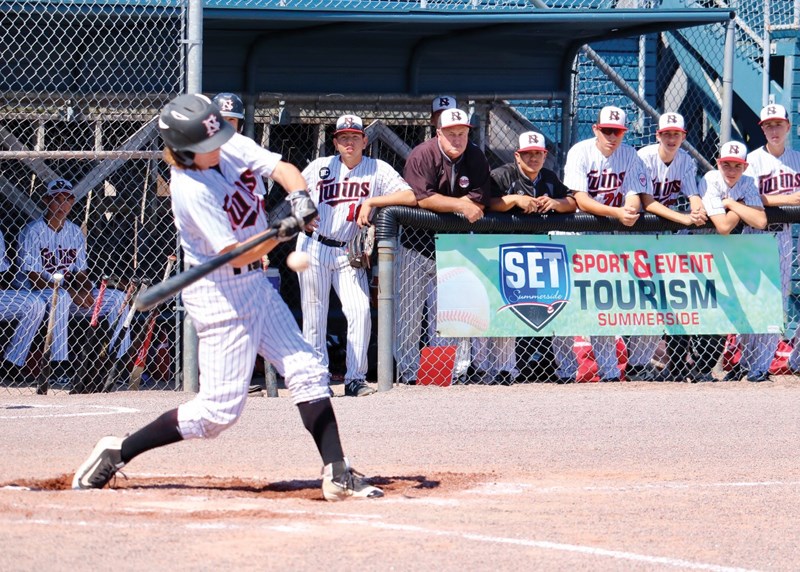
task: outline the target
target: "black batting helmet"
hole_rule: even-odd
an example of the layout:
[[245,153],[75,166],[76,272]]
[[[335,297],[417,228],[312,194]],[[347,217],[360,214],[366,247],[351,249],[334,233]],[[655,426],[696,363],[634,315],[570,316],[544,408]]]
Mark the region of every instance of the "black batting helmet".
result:
[[244,119],[244,105],[241,99],[235,94],[227,92],[223,92],[216,95],[212,100],[220,109],[223,117],[231,117],[240,119]]
[[187,94],[176,97],[165,106],[159,118],[159,130],[165,145],[173,151],[179,161],[186,167],[193,165],[195,153],[207,153],[220,147],[236,133],[235,129],[223,119],[219,108],[203,94]]

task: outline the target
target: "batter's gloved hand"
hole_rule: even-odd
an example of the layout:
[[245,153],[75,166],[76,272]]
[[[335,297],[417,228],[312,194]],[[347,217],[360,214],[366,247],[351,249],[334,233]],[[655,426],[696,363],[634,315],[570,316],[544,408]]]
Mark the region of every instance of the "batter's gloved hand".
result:
[[278,231],[276,237],[279,241],[284,242],[294,238],[302,229],[304,224],[302,220],[294,215],[292,215],[274,222],[271,226]]
[[316,218],[318,212],[307,190],[298,190],[288,194],[286,200],[290,202],[293,215],[303,221],[303,225],[307,224]]

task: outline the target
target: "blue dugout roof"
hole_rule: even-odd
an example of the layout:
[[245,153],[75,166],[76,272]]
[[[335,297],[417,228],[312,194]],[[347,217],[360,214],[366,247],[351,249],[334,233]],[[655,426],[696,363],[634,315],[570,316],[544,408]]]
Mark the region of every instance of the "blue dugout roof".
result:
[[728,9],[601,9],[587,10],[563,9],[532,9],[508,11],[480,11],[466,10],[439,12],[418,9],[417,3],[408,3],[404,10],[329,10],[223,6],[211,0],[204,9],[204,91],[224,91],[305,94],[335,93],[348,94],[392,94],[412,97],[440,93],[495,95],[502,98],[525,94],[563,94],[569,90],[571,62],[580,46],[593,42],[700,25],[727,22],[734,14]]

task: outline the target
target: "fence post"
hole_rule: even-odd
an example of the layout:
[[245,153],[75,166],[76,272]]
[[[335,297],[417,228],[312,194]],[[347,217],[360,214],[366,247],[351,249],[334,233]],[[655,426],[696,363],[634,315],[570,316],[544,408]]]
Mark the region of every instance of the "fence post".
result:
[[735,38],[735,20],[732,18],[728,21],[724,50],[723,76],[722,83],[722,101],[720,123],[720,143],[728,142],[731,138],[732,118],[733,88],[734,62]]
[[387,391],[392,389],[394,380],[393,350],[394,344],[393,333],[394,321],[394,258],[397,242],[396,237],[378,240],[378,270],[379,274],[378,291],[378,301],[377,342],[378,346],[377,365],[378,391]]
[[[187,52],[186,93],[202,93],[202,84],[203,0],[189,0],[187,31]],[[198,344],[197,333],[191,320],[188,319],[184,309],[183,316],[183,362],[182,366],[184,391],[196,393],[199,389]]]

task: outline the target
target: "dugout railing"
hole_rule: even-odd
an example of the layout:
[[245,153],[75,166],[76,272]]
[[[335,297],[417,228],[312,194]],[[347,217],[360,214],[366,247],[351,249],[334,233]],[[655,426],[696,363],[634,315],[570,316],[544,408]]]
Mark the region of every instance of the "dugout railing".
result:
[[[437,333],[427,328],[430,321],[427,304],[420,313],[422,324],[399,313],[397,309],[408,305],[408,292],[435,291],[435,273],[415,272],[403,276],[398,270],[398,254],[403,250],[416,249],[429,259],[435,256],[425,235],[431,233],[454,234],[508,234],[523,237],[542,237],[550,233],[584,233],[667,234],[686,231],[686,227],[645,213],[633,227],[625,227],[615,220],[583,213],[544,215],[518,215],[503,213],[488,213],[474,224],[457,214],[441,214],[421,209],[395,206],[382,209],[376,217],[377,267],[372,269],[377,275],[377,330],[377,382],[380,390],[389,390],[397,384],[416,383],[416,377],[402,379],[410,361],[419,367],[421,349],[431,346],[452,346],[456,348],[455,364],[449,361],[453,356],[433,356],[426,367],[432,367],[435,379],[437,367],[448,372],[437,377],[447,383],[498,384],[566,381],[559,378],[548,336],[533,336],[516,339],[513,344],[514,373],[511,378],[499,374],[508,363],[508,351],[477,338],[438,339]],[[666,337],[659,345],[650,362],[648,373],[637,372],[642,381],[688,381],[684,374],[669,372],[669,359],[687,361],[686,370],[691,370],[693,360],[713,364],[714,380],[720,380],[737,367],[745,350],[735,331],[728,336],[700,338],[686,357],[671,356]],[[575,336],[573,349],[580,368],[575,381],[598,381],[589,335]],[[774,375],[795,375],[788,367],[788,351],[796,340],[792,339],[797,325],[785,308],[785,331],[771,366]],[[800,207],[770,207],[765,210],[770,224],[800,222]],[[635,337],[618,336],[617,347],[622,379],[626,379],[625,364],[628,355],[635,351]],[[404,350],[400,329],[405,326],[418,333],[410,350],[407,343]],[[714,233],[714,227],[709,223],[704,227],[693,227],[697,231]],[[797,299],[795,281],[788,301],[790,305]],[[414,355],[411,359],[402,351],[412,351]],[[738,240],[735,232],[728,239]],[[412,300],[411,305],[424,303]]]

